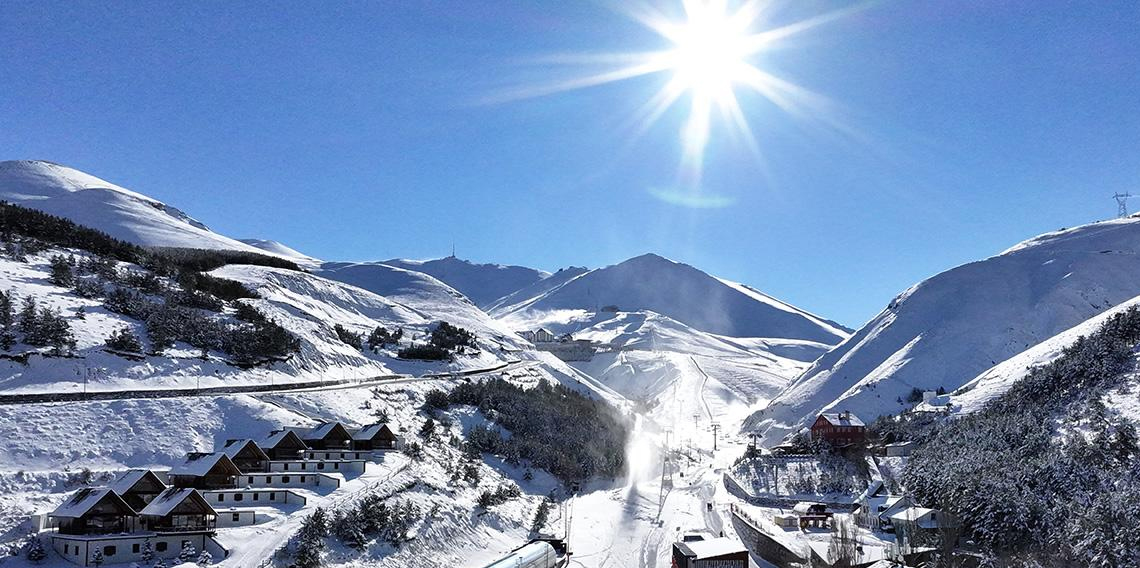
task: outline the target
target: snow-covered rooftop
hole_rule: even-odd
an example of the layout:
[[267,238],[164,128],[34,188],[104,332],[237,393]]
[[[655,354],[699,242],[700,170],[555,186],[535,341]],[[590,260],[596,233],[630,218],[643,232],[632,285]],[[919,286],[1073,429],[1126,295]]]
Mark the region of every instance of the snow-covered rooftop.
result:
[[837,426],[865,426],[864,422],[855,415],[848,412],[843,412],[839,413],[823,413],[819,415],[831,424]]
[[726,537],[686,542],[677,544],[679,548],[686,549],[699,560],[737,553],[748,551],[741,542]]
[[186,500],[191,499],[198,501],[200,505],[204,505],[212,515],[213,511],[205,500],[195,489],[189,488],[169,488],[157,496],[141,510],[139,515],[163,517],[169,515],[172,511]]
[[79,518],[85,515],[94,507],[106,498],[118,504],[122,510],[124,515],[134,515],[133,510],[117,495],[110,488],[104,487],[86,488],[81,489],[51,513],[50,516],[64,518]]
[[394,435],[387,427],[387,425],[382,423],[378,423],[365,426],[352,434],[353,440],[370,440],[379,434],[382,430],[387,429],[389,434]]
[[224,463],[228,469],[236,470],[236,467],[225,453],[221,452],[212,452],[214,453],[198,454],[192,455],[182,464],[174,467],[170,472],[171,475],[198,476],[204,476],[220,462]]
[[[155,475],[149,469],[131,469],[121,475],[112,482],[108,487],[118,495],[122,495],[128,492],[141,480],[149,475]],[[155,476],[155,480],[162,482]]]

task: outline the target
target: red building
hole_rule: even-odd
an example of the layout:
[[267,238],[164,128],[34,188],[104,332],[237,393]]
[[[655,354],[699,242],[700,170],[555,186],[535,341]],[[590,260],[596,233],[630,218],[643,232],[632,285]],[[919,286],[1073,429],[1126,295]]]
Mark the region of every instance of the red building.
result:
[[834,445],[845,445],[862,442],[866,435],[866,426],[860,419],[849,412],[849,410],[841,413],[824,413],[819,415],[811,427],[811,436],[813,440],[822,440]]

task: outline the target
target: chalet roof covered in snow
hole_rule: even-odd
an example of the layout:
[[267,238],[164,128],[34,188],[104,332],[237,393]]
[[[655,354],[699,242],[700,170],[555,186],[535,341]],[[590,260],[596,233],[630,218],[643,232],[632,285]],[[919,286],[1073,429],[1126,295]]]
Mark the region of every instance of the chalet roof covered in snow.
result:
[[303,441],[298,432],[294,429],[284,429],[272,433],[264,439],[259,442],[258,445],[263,448],[275,448],[289,437],[296,438],[296,442],[303,445]]
[[355,432],[352,436],[354,440],[370,440],[374,438],[382,432],[386,430],[386,434],[391,437],[395,437],[394,433],[388,428],[386,424],[380,423],[365,426]]
[[212,508],[196,489],[189,488],[169,488],[157,496],[141,511],[140,515],[149,516],[164,517],[170,514],[180,505],[187,500],[192,500],[201,508],[205,509],[208,514],[215,514]]
[[66,518],[80,518],[87,514],[90,510],[106,500],[122,510],[122,514],[134,516],[133,509],[108,487],[99,487],[97,488],[83,488],[78,491],[50,514],[51,517]]
[[819,414],[823,419],[835,426],[865,426],[864,422],[855,415],[848,412],[843,412],[841,413],[825,413]]
[[921,528],[928,529],[936,529],[944,525],[939,520],[945,514],[935,509],[912,506],[893,514],[889,517],[892,522],[907,522],[914,523]]
[[170,472],[171,475],[191,476],[195,476],[199,477],[207,475],[214,467],[220,463],[226,468],[237,472],[238,469],[224,452],[213,452],[202,454],[192,455],[182,464],[174,467]]
[[153,478],[151,481],[157,482],[160,486],[164,485],[153,471],[146,469],[131,469],[118,477],[109,485],[109,489],[121,496],[131,491],[139,482],[148,477]]
[[327,422],[319,425],[305,433],[301,437],[306,440],[318,440],[323,439],[339,429],[350,438],[351,436],[346,428],[340,422]]
[[269,459],[268,457],[258,444],[253,439],[235,439],[227,441],[221,452],[225,454],[232,460],[247,447],[252,447],[252,450],[257,454],[260,459]]

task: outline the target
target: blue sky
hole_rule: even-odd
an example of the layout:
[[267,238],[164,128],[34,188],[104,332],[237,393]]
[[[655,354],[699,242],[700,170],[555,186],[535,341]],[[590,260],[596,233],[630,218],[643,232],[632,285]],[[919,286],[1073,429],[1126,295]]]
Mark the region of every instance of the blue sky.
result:
[[[630,135],[629,118],[669,78],[661,74],[550,96],[493,104],[487,101],[508,90],[576,76],[577,70],[536,64],[536,57],[557,53],[648,50],[668,47],[661,38],[606,3],[468,0],[464,2],[239,3],[11,2],[0,3],[0,159],[38,158],[70,165],[176,205],[228,236],[274,238],[323,259],[351,260],[446,256],[454,240],[460,257],[554,269],[568,265],[601,266],[650,250],[747,284],[856,328],[912,283],[952,266],[991,255],[1034,234],[1113,216],[1115,191],[1140,192],[1140,3],[1032,1],[881,2],[788,39],[753,59],[758,67],[828,98],[831,110],[805,117],[790,115],[759,95],[740,93],[741,105],[764,157],[760,163],[723,122],[713,121],[702,188],[729,201],[728,207],[691,209],[653,196],[674,182],[686,109],[680,104],[636,138]],[[776,4],[765,25],[776,26],[831,12],[851,3],[811,0]]]

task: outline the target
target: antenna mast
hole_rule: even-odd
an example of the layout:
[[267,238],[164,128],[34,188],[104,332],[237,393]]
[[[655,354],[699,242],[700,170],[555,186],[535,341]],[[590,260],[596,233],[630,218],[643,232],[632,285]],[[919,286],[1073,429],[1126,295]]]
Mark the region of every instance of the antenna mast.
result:
[[1116,201],[1118,205],[1118,217],[1123,218],[1128,216],[1127,199],[1134,197],[1129,193],[1115,193],[1113,197]]

